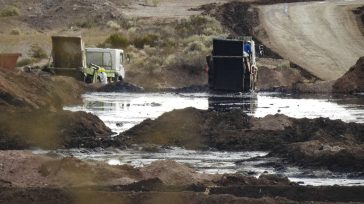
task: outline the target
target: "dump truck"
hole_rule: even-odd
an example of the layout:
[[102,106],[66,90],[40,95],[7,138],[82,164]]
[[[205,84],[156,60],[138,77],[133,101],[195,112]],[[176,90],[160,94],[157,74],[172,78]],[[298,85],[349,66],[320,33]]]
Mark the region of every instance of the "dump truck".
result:
[[124,62],[124,52],[122,49],[100,48],[85,48],[84,43],[81,37],[59,36],[52,36],[52,52],[48,67],[56,74],[61,75],[71,76],[88,83],[97,83],[98,71],[101,67],[106,72],[108,80],[113,81],[123,80],[125,77],[125,72],[123,64]]
[[[213,49],[211,55],[206,57],[208,68],[208,83],[211,90],[217,91],[246,92],[254,91],[257,78],[257,71],[255,49],[255,43],[249,35],[235,39],[231,39],[219,38],[213,39]],[[249,52],[245,52],[244,47],[250,47]]]

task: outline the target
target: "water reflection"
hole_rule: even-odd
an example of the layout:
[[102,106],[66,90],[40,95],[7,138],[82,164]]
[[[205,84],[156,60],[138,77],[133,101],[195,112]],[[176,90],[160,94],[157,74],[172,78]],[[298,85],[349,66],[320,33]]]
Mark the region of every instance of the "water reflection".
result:
[[229,97],[225,96],[209,96],[208,99],[209,110],[222,111],[227,111],[233,109],[240,109],[247,113],[251,115],[256,111],[257,105],[257,95],[255,94],[246,94],[248,95],[232,96]]

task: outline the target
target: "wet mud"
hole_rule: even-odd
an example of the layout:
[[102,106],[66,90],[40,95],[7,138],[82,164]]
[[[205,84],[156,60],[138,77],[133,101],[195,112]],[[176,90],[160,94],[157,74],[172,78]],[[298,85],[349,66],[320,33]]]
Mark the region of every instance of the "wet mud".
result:
[[308,119],[296,119],[281,115],[269,115],[263,118],[255,118],[247,115],[240,110],[233,110],[226,112],[219,112],[187,108],[182,110],[176,110],[165,114],[154,120],[148,119],[127,131],[120,134],[117,139],[121,143],[129,145],[146,143],[162,145],[183,147],[189,149],[213,149],[229,151],[250,151],[259,150],[270,151],[271,155],[280,156],[300,166],[311,167],[326,168],[333,171],[362,171],[364,168],[364,149],[362,132],[364,132],[364,125],[353,123],[345,123],[339,120],[331,120],[326,118]]
[[101,92],[121,92],[138,93],[145,92],[143,88],[135,85],[134,84],[126,83],[128,82],[118,81],[120,82],[110,83],[97,89],[96,91]]
[[12,151],[0,155],[1,163],[6,165],[0,176],[0,202],[5,203],[17,203],[21,202],[32,203],[100,203],[107,201],[109,203],[164,203],[165,199],[174,203],[259,203],[290,203],[307,202],[314,203],[322,201],[329,202],[363,202],[364,196],[360,193],[364,187],[342,187],[338,186],[326,187],[299,186],[295,183],[290,182],[287,178],[270,175],[265,175],[258,178],[245,176],[236,174],[212,175],[199,174],[189,167],[172,161],[158,161],[141,168],[134,168],[127,165],[113,166],[97,162],[87,162],[72,158],[59,159],[47,156],[40,156]]

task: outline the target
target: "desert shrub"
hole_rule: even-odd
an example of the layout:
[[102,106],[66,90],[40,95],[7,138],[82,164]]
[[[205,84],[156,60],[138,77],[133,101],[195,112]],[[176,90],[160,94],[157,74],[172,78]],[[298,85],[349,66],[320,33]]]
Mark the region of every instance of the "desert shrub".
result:
[[223,33],[223,30],[221,24],[215,19],[209,16],[203,15],[196,15],[194,16],[189,17],[191,18],[181,20],[177,23],[175,28],[177,33],[182,37],[187,37],[193,35],[217,35]]
[[101,46],[102,47],[120,48],[124,49],[128,47],[129,43],[129,41],[127,37],[122,34],[118,33],[117,33],[109,36]]
[[91,28],[97,25],[96,24],[96,23],[90,20],[84,20],[86,21],[81,21],[76,23],[76,26],[82,28]]
[[36,59],[40,59],[47,58],[48,55],[47,54],[45,50],[38,45],[37,44],[33,44],[33,46],[32,44],[29,51],[29,55],[33,58]]
[[158,36],[154,34],[147,34],[145,35],[139,36],[135,36],[133,39],[131,44],[133,44],[136,48],[143,49],[145,45],[148,45],[153,47],[156,46],[158,39],[159,41],[159,36]]
[[15,29],[11,30],[10,34],[13,35],[20,35],[21,33],[22,32],[18,29]]
[[204,44],[202,43],[204,42],[198,41],[192,41],[194,42],[190,42],[186,47],[183,52],[185,53],[194,52],[206,52],[206,48]]
[[107,23],[107,27],[111,28],[112,29],[116,30],[120,29],[120,26],[117,22],[113,21],[108,21]]
[[171,58],[169,59],[172,64],[167,65],[170,67],[181,69],[192,75],[198,75],[202,73],[205,65],[205,55],[204,55],[199,52],[190,52],[188,53],[182,53],[176,56],[175,59]]
[[163,59],[159,56],[149,56],[144,62],[144,66],[149,74],[150,75],[154,75],[160,72],[161,72],[163,63]]
[[14,6],[8,6],[4,8],[0,11],[0,16],[3,17],[15,16],[19,16],[20,14],[20,12],[18,8]]
[[18,67],[22,67],[33,63],[33,60],[29,58],[23,58],[25,59],[21,59],[21,60],[17,62],[16,66]]
[[144,0],[145,4],[149,6],[154,6],[155,7],[159,5],[160,1],[161,0]]

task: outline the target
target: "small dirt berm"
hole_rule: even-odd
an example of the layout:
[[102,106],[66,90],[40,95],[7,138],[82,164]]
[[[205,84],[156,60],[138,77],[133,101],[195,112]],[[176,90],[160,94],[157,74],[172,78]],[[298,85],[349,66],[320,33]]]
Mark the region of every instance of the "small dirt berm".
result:
[[249,92],[254,90],[257,77],[257,71],[255,49],[255,44],[251,36],[244,36],[237,39],[213,39],[213,50],[211,56],[207,56],[208,72],[208,81],[210,89],[218,91]]

